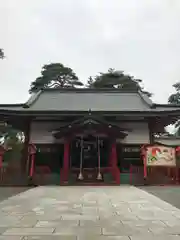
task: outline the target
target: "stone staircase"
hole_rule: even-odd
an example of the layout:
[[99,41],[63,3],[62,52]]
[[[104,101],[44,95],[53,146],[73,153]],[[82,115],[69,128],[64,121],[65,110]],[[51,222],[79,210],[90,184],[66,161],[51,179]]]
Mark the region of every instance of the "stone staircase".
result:
[[85,185],[94,186],[111,185],[116,185],[116,184],[111,173],[111,172],[101,170],[102,180],[98,180],[97,177],[98,173],[98,169],[93,168],[89,168],[87,169],[83,169],[82,176],[83,174],[83,178],[82,180],[78,179],[79,175],[79,169],[72,169],[69,171],[68,178],[68,182],[64,183],[61,183],[61,185]]
[[103,183],[103,173],[102,176],[102,180],[97,180],[97,173],[98,175],[97,169],[83,169],[82,173],[83,177],[83,179],[81,180],[77,177],[79,177],[79,169],[71,169],[70,173],[69,171],[68,181],[68,185],[98,185]]

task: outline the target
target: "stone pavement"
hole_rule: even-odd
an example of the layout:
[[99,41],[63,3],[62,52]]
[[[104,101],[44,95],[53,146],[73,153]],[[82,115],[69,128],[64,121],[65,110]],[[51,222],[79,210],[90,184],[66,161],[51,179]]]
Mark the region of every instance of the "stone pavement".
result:
[[67,240],[138,240],[144,239],[149,240],[175,240],[180,239],[180,210],[152,195],[140,189],[131,186],[87,187],[83,186],[77,187],[57,187],[38,187],[19,194],[0,203],[0,240],[54,240],[58,239]]

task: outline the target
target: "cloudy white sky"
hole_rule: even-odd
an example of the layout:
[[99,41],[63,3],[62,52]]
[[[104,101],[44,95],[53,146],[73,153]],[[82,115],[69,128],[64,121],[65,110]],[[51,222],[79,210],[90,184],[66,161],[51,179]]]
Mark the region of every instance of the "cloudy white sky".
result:
[[28,91],[30,83],[39,75],[42,65],[52,62],[60,62],[73,68],[81,80],[85,82],[89,75],[93,75],[105,71],[111,67],[118,70],[122,70],[138,78],[143,79],[146,89],[154,93],[153,100],[160,103],[167,102],[168,95],[173,91],[171,85],[180,79],[180,0],[65,0],[0,0],[0,47],[4,48],[6,59],[0,62],[0,79],[1,83],[0,92],[0,103],[13,103],[26,101],[28,97]]

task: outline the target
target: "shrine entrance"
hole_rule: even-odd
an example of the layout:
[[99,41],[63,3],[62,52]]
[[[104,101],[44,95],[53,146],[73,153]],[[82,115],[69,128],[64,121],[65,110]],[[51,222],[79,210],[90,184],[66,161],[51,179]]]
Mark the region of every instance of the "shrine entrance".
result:
[[70,171],[74,179],[74,181],[83,183],[87,182],[92,183],[103,182],[104,178],[103,169],[109,167],[110,148],[110,144],[109,140],[107,136],[100,136],[93,133],[87,132],[89,133],[83,133],[82,135],[74,137],[71,142],[70,157]]
[[107,183],[114,183],[119,184],[120,179],[119,175],[120,173],[117,165],[116,142],[116,138],[121,139],[125,138],[127,129],[123,129],[116,125],[109,124],[104,120],[94,117],[90,113],[82,119],[78,119],[70,124],[64,126],[58,129],[54,129],[54,138],[59,139],[64,138],[64,150],[63,165],[60,174],[60,178],[61,184],[79,184],[81,181],[81,184],[87,183],[94,184],[98,184],[102,182]]
[[107,137],[100,137],[93,135],[89,134],[82,137],[78,136],[73,139],[71,145],[70,166],[70,168],[80,168],[81,164],[81,157],[82,159],[82,168],[98,168],[98,152],[100,155],[100,161],[101,167],[108,167],[108,159],[110,147],[109,145],[109,141]]

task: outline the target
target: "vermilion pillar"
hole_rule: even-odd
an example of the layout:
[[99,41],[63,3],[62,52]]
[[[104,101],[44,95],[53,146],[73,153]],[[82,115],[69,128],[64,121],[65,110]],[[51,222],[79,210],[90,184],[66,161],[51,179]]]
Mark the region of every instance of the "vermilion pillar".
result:
[[64,158],[63,165],[64,177],[65,179],[63,180],[67,180],[67,177],[69,168],[69,164],[70,150],[70,144],[69,140],[66,140],[64,144]]
[[69,167],[69,155],[70,145],[68,141],[67,140],[64,144],[64,164],[63,165],[64,169],[68,169]]
[[3,173],[2,169],[3,165],[3,158],[5,151],[5,149],[4,148],[0,146],[0,181],[4,180],[3,179]]
[[5,151],[5,150],[1,145],[0,147],[0,168],[2,168],[3,164],[3,158]]
[[30,173],[30,177],[33,177],[34,172],[35,158],[35,154],[33,154],[31,155],[30,156],[31,161],[30,159],[31,164]]
[[30,177],[33,177],[35,168],[35,158],[36,150],[37,150],[35,145],[33,144],[29,144],[28,151],[29,155],[28,155],[30,166],[30,174],[29,172]]
[[115,140],[112,144],[111,149],[111,167],[112,175],[114,176],[115,180],[118,185],[120,184],[120,172],[117,166],[117,155],[116,146],[116,142]]
[[110,162],[112,167],[118,166],[117,165],[117,157],[116,146],[116,142],[113,142],[111,148],[111,158]]
[[144,144],[141,148],[141,153],[143,160],[144,175],[144,179],[148,178],[147,177],[147,154],[146,147]]
[[0,154],[0,168],[2,168],[3,156],[4,155]]

